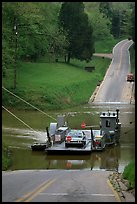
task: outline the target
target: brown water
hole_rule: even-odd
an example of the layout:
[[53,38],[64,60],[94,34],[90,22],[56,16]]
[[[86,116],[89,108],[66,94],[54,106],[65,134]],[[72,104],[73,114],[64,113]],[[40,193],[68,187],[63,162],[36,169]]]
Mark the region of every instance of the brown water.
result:
[[102,152],[93,152],[89,155],[52,155],[48,155],[44,152],[33,152],[31,149],[31,145],[36,141],[41,142],[45,141],[46,137],[46,127],[49,127],[50,122],[57,122],[37,111],[10,111],[13,113],[32,128],[33,130],[30,129],[7,112],[5,111],[2,112],[2,140],[7,143],[10,147],[12,155],[12,162],[13,164],[11,168],[12,170],[19,169],[87,169],[110,170],[118,170],[119,172],[123,171],[124,167],[133,159],[135,158],[135,105],[119,104],[111,104],[97,105],[93,104],[91,105],[87,104],[87,105],[71,109],[71,110],[48,112],[48,114],[55,118],[60,114],[65,114],[68,125],[73,128],[81,129],[81,123],[84,121],[88,126],[91,125],[95,128],[92,129],[99,129],[99,115],[101,111],[107,111],[108,109],[114,111],[118,108],[120,111],[120,121],[122,125],[121,128],[120,143],[119,145],[107,148]]

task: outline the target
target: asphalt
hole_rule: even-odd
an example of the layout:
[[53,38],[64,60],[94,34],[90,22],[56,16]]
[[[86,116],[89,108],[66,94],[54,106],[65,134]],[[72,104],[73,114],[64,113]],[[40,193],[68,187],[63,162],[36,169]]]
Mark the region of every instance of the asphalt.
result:
[[[60,199],[68,199],[66,201],[70,201],[78,202],[77,197],[73,196],[74,192],[78,195],[82,192],[83,194],[83,188],[85,193],[85,198],[81,197],[81,202],[90,201],[91,197],[88,197],[89,193],[94,195],[94,192],[101,194],[105,192],[106,194],[110,194],[112,189],[113,194],[115,195],[115,199],[113,196],[108,198],[103,196],[104,197],[96,197],[92,196],[92,200],[95,198],[96,203],[100,198],[101,202],[108,202],[106,201],[113,202],[111,201],[116,199],[115,203],[116,202],[135,202],[135,195],[133,192],[129,191],[127,185],[127,181],[121,179],[121,174],[117,172],[99,171],[76,171],[52,170],[20,170],[16,171],[12,171],[2,172],[2,196],[3,202],[13,202],[17,199],[19,203],[22,200],[27,199],[31,200],[38,195],[39,195],[37,198],[39,202],[44,202],[40,200],[44,195],[44,201],[49,196],[47,193],[58,192],[62,193],[65,192],[72,196],[70,197],[63,196],[63,193],[59,198],[59,202],[65,201]],[[48,191],[43,192],[50,184],[45,183],[45,187],[41,186],[41,182],[43,186],[43,182],[47,181],[47,179],[53,182],[55,180],[57,181],[50,187]],[[56,199],[57,197],[51,195],[48,199],[51,201]],[[21,195],[26,195],[30,198],[25,197]],[[40,197],[40,193],[45,193]],[[31,194],[27,192],[30,190]],[[61,180],[63,182],[60,182],[60,178]],[[32,193],[34,194],[32,197]]]
[[[128,190],[127,186],[124,184],[127,182],[123,182],[120,177],[120,176],[122,176],[117,173],[116,175],[115,173],[113,174],[114,178],[112,179],[111,175],[110,178],[110,182],[112,185],[113,189],[117,192],[119,197],[122,203],[123,202],[135,202],[135,189],[133,189],[133,192]],[[134,95],[135,91],[134,82],[133,84],[129,83],[127,83],[125,88],[124,90],[127,90],[123,92],[125,93],[124,98],[124,99],[130,101],[130,104],[135,104],[135,99]],[[91,102],[94,102],[94,100],[98,91],[99,91],[99,86],[101,85],[97,86],[94,92],[89,100],[89,104]],[[112,55],[111,53],[109,54],[97,53],[93,55],[103,57],[107,57],[111,59],[112,59]],[[116,186],[118,186],[118,190],[117,188]]]
[[[135,104],[135,84],[133,81],[132,83],[128,82],[126,83],[125,84],[123,90],[122,96],[123,102],[128,102],[130,104]],[[98,85],[91,96],[89,100],[89,103],[95,102],[94,101],[99,91],[100,86],[101,86],[103,81],[101,81],[99,85],[98,83]],[[113,58],[113,54],[111,53],[108,54],[104,53],[94,53],[94,56],[96,56],[108,58],[112,59]]]

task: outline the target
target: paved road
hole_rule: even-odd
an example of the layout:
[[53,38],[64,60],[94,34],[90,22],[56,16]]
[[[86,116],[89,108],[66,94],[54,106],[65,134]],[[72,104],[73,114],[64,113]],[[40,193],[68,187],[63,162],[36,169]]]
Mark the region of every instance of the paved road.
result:
[[2,172],[2,202],[119,202],[120,200],[117,194],[116,194],[108,181],[108,175],[112,172],[106,171],[102,171],[80,170],[17,170],[19,171]]
[[[78,170],[22,170],[18,170],[20,171],[2,172],[2,202],[119,202],[120,200],[117,194],[116,194],[108,181],[108,175],[112,172],[106,171]],[[107,101],[120,101],[122,96],[123,86],[126,80],[126,76],[129,69],[129,60],[128,49],[131,45],[133,41],[124,40],[115,47],[113,51],[113,59],[110,67],[107,73],[105,83],[102,83],[95,102]]]
[[[131,82],[127,82],[126,79],[127,74],[130,72],[130,58],[128,49],[133,43],[133,41],[131,40],[123,40],[116,45],[113,50],[113,56],[112,61],[109,67],[107,72],[94,100],[95,103],[110,103],[129,102],[129,98],[125,97],[125,92],[127,92],[130,87],[130,93],[133,85],[129,84]],[[128,102],[127,100],[128,98]]]

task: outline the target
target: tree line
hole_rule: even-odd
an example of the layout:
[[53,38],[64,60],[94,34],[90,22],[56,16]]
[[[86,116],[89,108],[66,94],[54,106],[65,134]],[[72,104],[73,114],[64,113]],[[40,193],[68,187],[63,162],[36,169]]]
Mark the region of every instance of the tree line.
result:
[[71,58],[75,58],[82,60],[90,61],[95,50],[95,46],[94,43],[101,40],[115,38],[119,38],[123,36],[130,37],[135,41],[135,6],[134,2],[63,2],[65,3],[57,2],[2,2],[2,68],[3,78],[6,74],[6,70],[13,69],[16,60],[18,68],[18,62],[23,60],[34,61],[42,56],[49,55],[49,54],[54,55],[56,60],[60,56],[64,57],[65,62],[69,63]]

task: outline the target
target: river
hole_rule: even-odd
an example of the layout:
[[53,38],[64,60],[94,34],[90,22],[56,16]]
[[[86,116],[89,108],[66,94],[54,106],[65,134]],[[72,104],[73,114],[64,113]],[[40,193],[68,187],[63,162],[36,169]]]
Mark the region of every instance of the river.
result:
[[31,150],[31,145],[35,142],[41,142],[45,141],[46,137],[46,127],[49,127],[50,122],[56,122],[53,119],[37,111],[18,111],[12,110],[11,112],[31,127],[32,129],[27,128],[24,124],[19,121],[6,111],[4,109],[2,112],[2,141],[9,145],[11,151],[12,157],[12,165],[11,170],[30,169],[79,169],[110,170],[122,172],[127,164],[133,159],[135,159],[135,104],[118,104],[88,104],[78,107],[67,110],[60,111],[48,112],[53,118],[57,118],[57,116],[62,114],[65,115],[69,126],[72,128],[81,129],[82,122],[85,122],[87,126],[93,126],[93,129],[99,129],[100,117],[99,119],[100,112],[110,110],[114,111],[118,108],[120,110],[119,114],[121,125],[120,145],[115,146],[106,148],[103,152],[93,152],[89,155],[48,155],[44,152],[35,152]]

